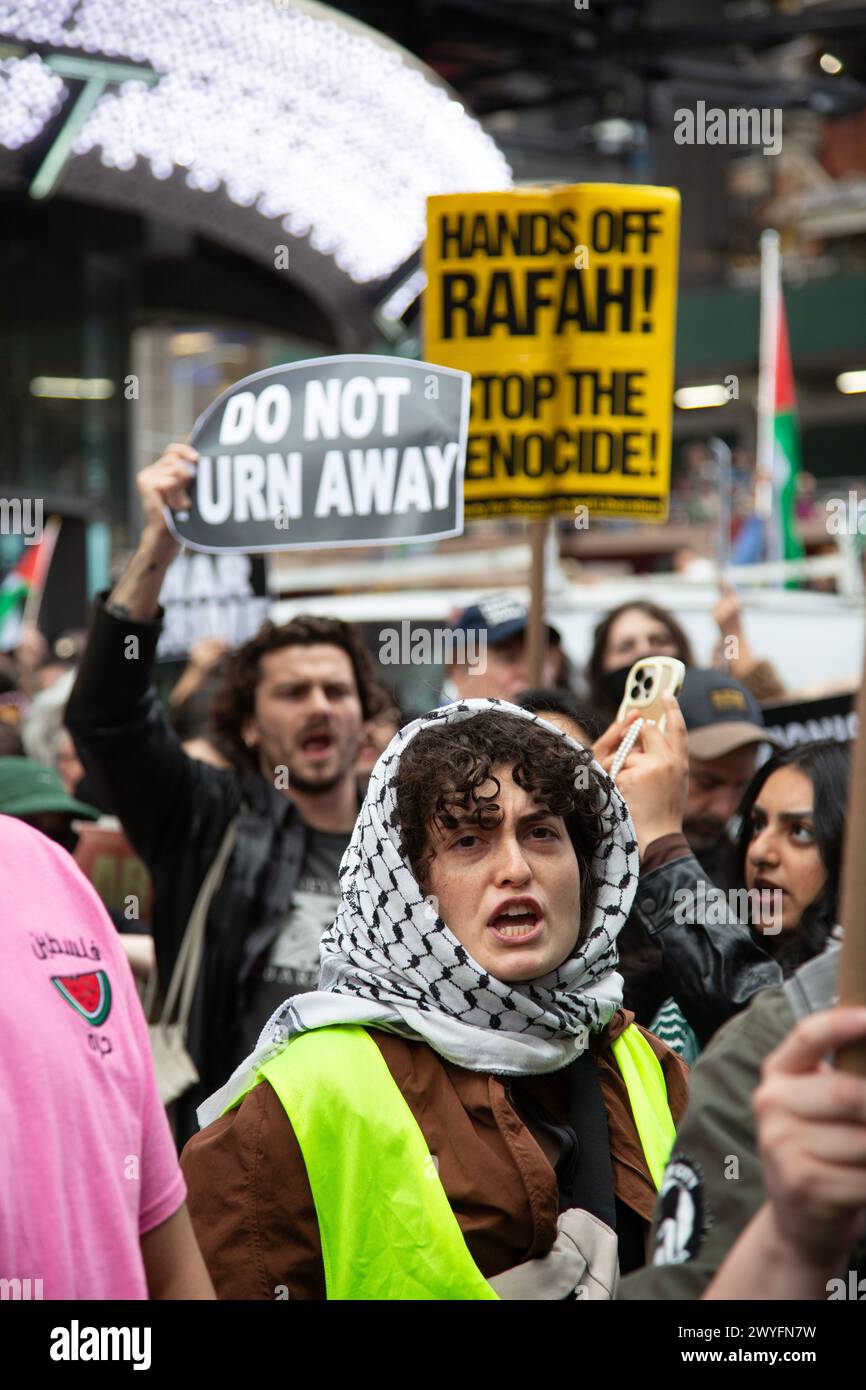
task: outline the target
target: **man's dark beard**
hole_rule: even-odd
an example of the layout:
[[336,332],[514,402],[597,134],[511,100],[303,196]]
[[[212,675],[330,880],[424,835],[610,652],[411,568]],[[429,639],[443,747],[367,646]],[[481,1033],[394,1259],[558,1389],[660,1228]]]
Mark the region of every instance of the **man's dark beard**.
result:
[[333,776],[322,781],[316,781],[308,780],[296,774],[288,760],[271,763],[263,756],[260,769],[267,780],[272,781],[277,768],[285,768],[288,772],[288,787],[282,789],[291,794],[294,790],[304,795],[313,795],[330,793],[339,785],[346,776],[348,769],[345,767],[337,771]]
[[312,795],[328,793],[335,789],[344,779],[346,774],[343,770],[327,780],[318,782],[308,781],[289,772],[289,792],[296,791],[306,795]]
[[726,827],[724,823],[714,823],[703,821],[685,822],[683,826],[683,832],[690,845],[695,852],[716,850],[726,839]]
[[719,838],[713,842],[693,840],[690,835],[688,826],[684,826],[684,833],[691,850],[710,882],[717,887],[725,888],[732,886],[733,880],[732,848],[723,827]]

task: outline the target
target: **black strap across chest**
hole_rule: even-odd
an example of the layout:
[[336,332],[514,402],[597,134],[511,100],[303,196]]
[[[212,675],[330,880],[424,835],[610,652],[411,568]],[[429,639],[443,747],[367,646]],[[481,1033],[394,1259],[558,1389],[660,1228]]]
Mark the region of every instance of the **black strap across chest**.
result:
[[529,1120],[552,1133],[561,1145],[556,1168],[561,1210],[579,1206],[617,1230],[617,1218],[606,1111],[595,1061],[589,1052],[584,1052],[562,1073],[567,1089],[567,1123],[556,1120],[533,1092],[517,1083],[514,1088],[521,1110]]

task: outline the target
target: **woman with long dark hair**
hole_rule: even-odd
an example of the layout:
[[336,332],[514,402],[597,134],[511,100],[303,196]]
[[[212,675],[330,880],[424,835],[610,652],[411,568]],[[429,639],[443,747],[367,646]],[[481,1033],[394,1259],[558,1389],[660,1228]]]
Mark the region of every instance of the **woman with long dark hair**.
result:
[[[592,650],[585,672],[589,688],[589,699],[599,716],[607,723],[614,719],[622,698],[628,672],[634,662],[644,657],[664,655],[678,658],[688,667],[696,664],[689,640],[679,621],[670,610],[650,601],[636,600],[619,605],[604,616],[594,630]],[[759,701],[771,700],[784,694],[784,687],[771,663],[754,654],[745,632],[740,598],[727,582],[722,581],[719,600],[713,612],[719,630],[720,642],[712,664],[727,670],[729,674],[746,686]]]
[[[849,768],[849,746],[829,739],[797,745],[768,759],[753,775],[739,808],[740,827],[732,853],[732,882],[741,886],[736,899],[745,905],[744,917],[760,947],[775,958],[786,978],[825,948],[837,924],[840,868]],[[699,1053],[698,1041],[673,999],[667,1000],[651,1023],[651,1030],[691,1064]]]
[[772,912],[772,932],[765,921],[751,925],[763,948],[777,959],[786,976],[823,949],[837,922],[840,868],[849,768],[849,747],[829,739],[795,746],[769,759],[754,773],[740,808],[740,827],[734,851],[735,881],[749,889],[753,918],[759,910],[755,892],[774,894],[777,911]]
[[603,721],[610,722],[615,716],[624,692],[627,674],[633,663],[641,657],[664,655],[680,659],[687,667],[695,664],[689,638],[671,611],[652,602],[640,600],[622,604],[605,615],[594,629],[592,650],[586,669],[590,703]]

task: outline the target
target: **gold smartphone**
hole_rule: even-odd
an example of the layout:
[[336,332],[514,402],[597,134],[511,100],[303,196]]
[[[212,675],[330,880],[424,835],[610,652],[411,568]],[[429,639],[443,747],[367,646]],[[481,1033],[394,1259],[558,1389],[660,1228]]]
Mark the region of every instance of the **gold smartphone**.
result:
[[651,656],[635,662],[629,673],[625,688],[625,693],[617,715],[617,721],[624,719],[632,709],[637,709],[644,719],[654,721],[662,733],[665,729],[666,713],[661,697],[665,690],[676,696],[681,692],[686,670],[684,663],[678,659],[665,656]]

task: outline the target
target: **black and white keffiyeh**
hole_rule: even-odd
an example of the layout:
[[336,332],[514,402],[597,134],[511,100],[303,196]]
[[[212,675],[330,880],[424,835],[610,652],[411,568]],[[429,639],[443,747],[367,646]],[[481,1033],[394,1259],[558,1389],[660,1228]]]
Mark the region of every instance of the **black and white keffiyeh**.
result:
[[298,1033],[337,1023],[369,1025],[425,1041],[446,1059],[471,1070],[507,1074],[536,1074],[558,1070],[585,1050],[590,1032],[602,1031],[622,1001],[622,978],[618,973],[616,939],[628,916],[637,885],[639,862],[636,838],[627,808],[615,785],[597,764],[593,764],[607,800],[600,805],[605,831],[591,866],[598,886],[588,928],[578,948],[558,969],[535,981],[507,984],[491,976],[473,959],[437,913],[435,901],[425,897],[401,851],[394,784],[404,747],[423,729],[464,720],[482,711],[497,710],[532,721],[577,748],[564,733],[534,714],[501,700],[471,699],[447,705],[421,717],[397,733],[373,769],[365,799],[340,868],[341,900],[335,921],[322,935],[319,989],[288,999],[266,1023],[255,1049],[224,1086],[198,1109],[202,1127],[216,1118],[253,1079],[259,1067]]

